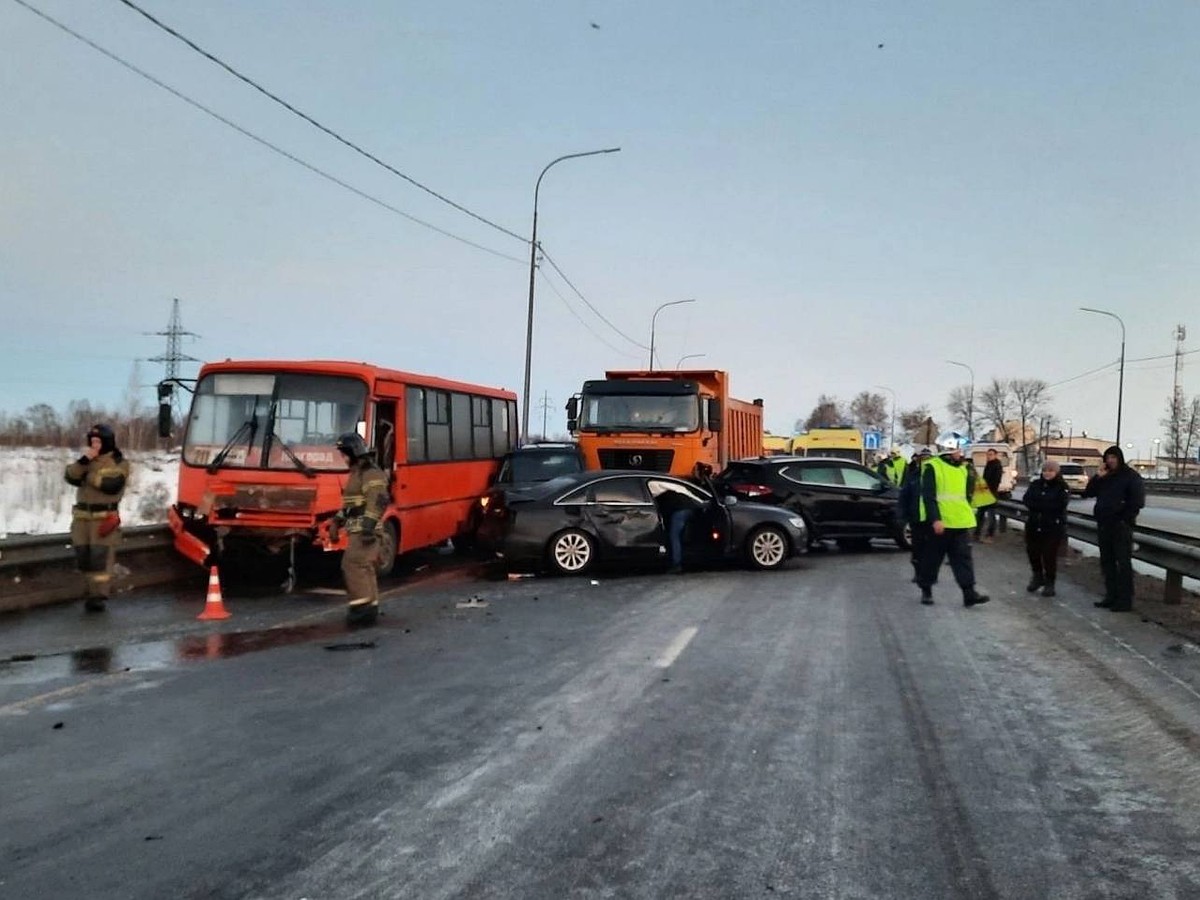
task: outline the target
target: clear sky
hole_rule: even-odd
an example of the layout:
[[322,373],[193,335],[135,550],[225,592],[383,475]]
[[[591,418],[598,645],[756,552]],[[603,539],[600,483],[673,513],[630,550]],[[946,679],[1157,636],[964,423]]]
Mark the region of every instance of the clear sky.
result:
[[[645,365],[653,309],[669,300],[696,298],[658,316],[659,361],[730,369],[737,396],[764,398],[769,428],[786,433],[823,392],[846,398],[879,384],[893,388],[902,408],[927,403],[940,413],[950,388],[968,379],[948,358],[973,366],[979,390],[992,377],[1039,377],[1055,384],[1118,359],[1118,323],[1076,311],[1086,304],[1124,317],[1130,360],[1173,353],[1175,325],[1190,326],[1188,349],[1200,345],[1200,4],[1179,2],[727,2],[490,2],[351,0],[144,0],[143,7],[236,68],[409,176],[520,236],[528,236],[537,174],[556,156],[619,145],[620,153],[560,163],[542,181],[538,237],[572,283],[624,336],[601,321],[547,265],[538,281],[532,406],[539,431],[541,396],[550,395],[550,431],[562,430],[564,399],[605,369]],[[353,358],[521,390],[528,281],[528,246],[443,204],[299,120],[115,0],[27,0],[97,43],[253,133],[389,206],[513,259],[495,256],[417,225],[250,140],[37,17],[12,0],[0,0],[0,354],[0,409],[15,413],[36,402],[118,403],[137,360],[162,354],[171,298],[180,297],[192,357]],[[1053,412],[1079,432],[1111,437],[1116,419],[1116,367],[1053,388]],[[1173,384],[1170,358],[1127,365],[1123,440],[1148,448]],[[1186,357],[1184,389],[1200,393],[1200,353]],[[142,362],[141,380],[154,382],[162,367]]]

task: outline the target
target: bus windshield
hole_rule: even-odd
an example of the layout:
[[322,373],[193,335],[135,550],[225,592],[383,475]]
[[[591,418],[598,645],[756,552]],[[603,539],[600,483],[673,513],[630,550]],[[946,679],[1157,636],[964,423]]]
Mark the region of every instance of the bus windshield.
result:
[[677,433],[696,431],[699,427],[699,404],[697,395],[653,395],[585,394],[581,400],[580,429],[586,431],[659,431]]
[[183,446],[183,460],[188,464],[217,468],[346,470],[345,458],[333,447],[338,435],[353,431],[364,416],[367,388],[364,382],[348,377],[309,374],[216,372],[204,376],[197,385]]

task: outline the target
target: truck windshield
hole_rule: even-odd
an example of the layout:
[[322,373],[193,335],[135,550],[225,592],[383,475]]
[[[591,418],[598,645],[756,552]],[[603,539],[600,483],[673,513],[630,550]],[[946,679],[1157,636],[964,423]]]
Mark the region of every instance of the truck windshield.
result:
[[585,394],[582,399],[580,429],[586,431],[639,431],[690,432],[699,429],[699,404],[697,395],[645,395]]
[[345,458],[333,447],[338,435],[353,431],[364,416],[367,389],[365,383],[349,377],[284,373],[248,373],[220,372],[204,376],[197,385],[183,446],[183,461],[193,465],[226,468],[299,470],[298,460],[312,470],[346,470]]

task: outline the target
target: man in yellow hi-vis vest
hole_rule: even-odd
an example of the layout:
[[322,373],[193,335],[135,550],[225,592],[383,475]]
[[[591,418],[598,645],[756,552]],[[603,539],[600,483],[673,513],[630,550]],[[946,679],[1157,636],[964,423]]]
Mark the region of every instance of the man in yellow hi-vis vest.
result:
[[987,602],[990,598],[977,592],[971,550],[970,535],[976,524],[975,513],[971,504],[974,486],[973,469],[964,463],[963,449],[970,442],[956,431],[939,435],[936,444],[939,455],[928,462],[922,472],[920,508],[920,520],[931,528],[932,534],[926,545],[923,563],[918,576],[922,605],[933,605],[932,586],[936,583],[943,559],[948,556],[954,577],[962,592],[964,605],[968,607]]

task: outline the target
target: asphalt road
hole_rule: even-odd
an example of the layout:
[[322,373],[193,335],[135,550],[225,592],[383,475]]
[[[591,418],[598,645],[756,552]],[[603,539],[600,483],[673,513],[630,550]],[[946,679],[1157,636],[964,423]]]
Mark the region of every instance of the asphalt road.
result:
[[[393,591],[378,630],[342,633],[335,596],[239,599],[223,632],[192,621],[193,600],[146,595],[122,600],[99,626],[69,608],[0,622],[5,650],[34,659],[0,664],[0,896],[18,898],[601,898],[616,897],[1167,898],[1200,897],[1200,650],[1136,616],[1102,613],[1065,573],[1057,600],[1026,596],[1019,556],[995,544],[976,548],[981,582],[997,599],[985,606],[964,610],[946,574],[933,607],[918,606],[901,552],[813,554],[777,574],[739,572],[483,582],[453,567]],[[109,646],[81,646],[101,632]]]

